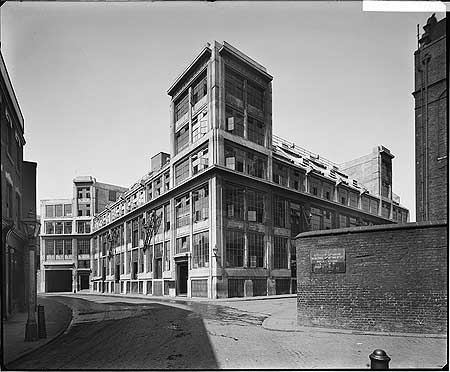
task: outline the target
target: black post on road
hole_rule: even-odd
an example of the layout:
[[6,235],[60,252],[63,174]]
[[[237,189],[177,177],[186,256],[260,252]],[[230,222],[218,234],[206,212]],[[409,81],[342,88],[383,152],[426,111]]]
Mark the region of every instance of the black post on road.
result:
[[41,338],[46,338],[47,336],[46,332],[45,313],[45,309],[43,305],[38,305],[38,337]]
[[389,362],[391,359],[386,353],[385,351],[380,349],[376,349],[369,356],[371,363],[371,370],[388,370],[389,368]]

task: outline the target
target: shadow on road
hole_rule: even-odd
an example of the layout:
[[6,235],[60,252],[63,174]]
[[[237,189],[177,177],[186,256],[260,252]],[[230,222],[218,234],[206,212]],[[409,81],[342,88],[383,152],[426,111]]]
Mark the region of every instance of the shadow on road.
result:
[[218,369],[217,361],[200,313],[157,303],[139,304],[113,302],[109,303],[98,303],[70,297],[60,297],[58,300],[72,307],[76,315],[71,328],[64,334],[52,342],[8,366],[9,370],[46,369],[60,370],[69,369],[181,369]]

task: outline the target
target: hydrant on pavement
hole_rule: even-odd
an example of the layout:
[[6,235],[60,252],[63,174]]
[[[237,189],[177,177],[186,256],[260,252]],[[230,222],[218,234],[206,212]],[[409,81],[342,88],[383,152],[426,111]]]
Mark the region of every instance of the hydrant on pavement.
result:
[[369,356],[371,363],[371,370],[388,370],[389,368],[389,362],[391,359],[386,353],[385,351],[380,349],[376,349]]
[[45,314],[45,310],[43,305],[38,305],[38,337],[41,338],[46,338],[47,336],[46,331]]

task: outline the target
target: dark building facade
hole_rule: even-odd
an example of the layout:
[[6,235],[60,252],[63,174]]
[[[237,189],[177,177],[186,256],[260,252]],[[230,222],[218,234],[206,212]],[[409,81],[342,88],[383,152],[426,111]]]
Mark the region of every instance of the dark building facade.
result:
[[439,21],[432,15],[423,28],[425,32],[420,38],[418,50],[414,53],[415,73],[415,89],[413,93],[415,103],[416,195],[416,221],[439,220],[446,220],[448,205],[448,131],[447,70],[446,66],[448,58],[446,52],[446,17]]
[[[30,288],[30,273],[29,264],[36,264],[35,250],[30,250],[28,239],[23,221],[25,218],[36,220],[36,163],[23,160],[23,148],[25,144],[24,131],[24,120],[7,71],[3,57],[0,52],[0,109],[1,131],[1,197],[2,219],[2,249],[1,254],[2,276],[2,317],[6,318],[18,311],[24,311],[29,297],[29,290],[35,291],[35,288]],[[34,259],[29,258],[31,253]]]
[[[272,77],[264,67],[229,44],[215,42],[207,45],[168,90],[171,99],[170,154],[161,154],[153,158],[151,170],[126,192],[122,198],[94,217],[92,241],[92,288],[93,292],[138,293],[158,295],[182,295],[213,298],[270,295],[296,292],[296,258],[293,237],[304,231],[408,221],[408,211],[392,198],[392,178],[385,177],[389,190],[383,198],[378,189],[370,190],[358,181],[365,173],[353,163],[352,177],[334,163],[272,134]],[[377,159],[386,157],[386,171],[376,173],[374,183],[381,185],[379,177],[392,172],[390,151],[379,145],[370,156]],[[161,221],[149,247],[145,245],[145,224],[154,210]]]

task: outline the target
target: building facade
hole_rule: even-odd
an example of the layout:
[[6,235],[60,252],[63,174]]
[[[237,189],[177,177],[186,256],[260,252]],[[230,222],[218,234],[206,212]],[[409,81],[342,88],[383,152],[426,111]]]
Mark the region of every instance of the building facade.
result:
[[36,288],[30,288],[30,254],[35,255],[34,247],[30,247],[23,220],[27,218],[36,220],[36,163],[23,160],[23,148],[26,142],[24,136],[24,119],[10,80],[3,57],[0,52],[0,110],[1,132],[1,188],[2,222],[2,249],[1,254],[2,276],[2,316],[5,320],[9,316],[19,311],[25,311],[30,292]]
[[106,205],[117,200],[127,188],[97,182],[95,178],[88,176],[78,176],[73,181],[73,199],[63,199],[41,200],[40,205],[41,211],[40,262],[39,289],[43,292],[74,292],[85,289],[89,289],[90,263],[90,240],[92,229],[92,219],[94,214],[104,209]]
[[447,77],[446,28],[446,17],[438,22],[433,13],[423,28],[425,32],[420,38],[418,49],[414,54],[415,62],[415,89],[413,93],[415,101],[415,142],[416,174],[416,221],[441,220],[446,220],[448,207],[448,124]]
[[[366,173],[355,164],[345,172],[336,164],[272,134],[272,77],[265,68],[226,42],[207,44],[167,92],[171,98],[170,154],[158,154],[149,172],[124,193],[123,198],[109,205],[94,218],[91,246],[92,292],[139,293],[159,295],[217,298],[291,293],[296,291],[296,258],[293,237],[304,231],[408,221],[408,211],[392,198],[392,154],[382,146],[377,147],[375,157],[386,159],[384,168],[377,173],[374,185],[388,183],[388,194],[366,187],[357,179]],[[154,211],[158,217],[157,231],[147,247],[145,226]]]

